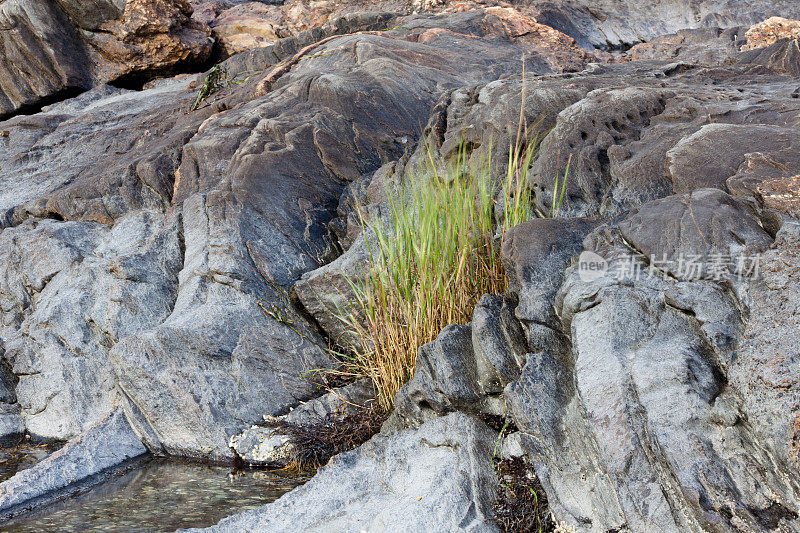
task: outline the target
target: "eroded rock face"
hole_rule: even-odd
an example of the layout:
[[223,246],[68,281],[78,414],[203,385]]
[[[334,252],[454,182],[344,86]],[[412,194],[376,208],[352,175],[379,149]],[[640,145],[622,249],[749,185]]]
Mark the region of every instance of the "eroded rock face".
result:
[[630,0],[614,0],[600,3],[577,0],[535,0],[527,3],[532,4],[537,19],[575,38],[583,45],[616,47],[635,44],[688,28],[726,28],[736,26],[749,26],[760,22],[773,14],[795,19],[800,18],[799,7],[791,0],[741,2],[722,0],[703,0],[699,1],[677,0],[646,2]]
[[191,8],[185,0],[94,0],[87,2],[69,0],[8,0],[0,4],[0,44],[5,60],[0,63],[0,117],[5,116],[80,92],[98,84],[132,76],[144,76],[182,66],[190,66],[204,61],[210,54],[212,45],[210,29],[190,20]]
[[[156,452],[219,459],[235,457],[228,440],[267,415],[276,415],[320,393],[304,373],[330,365],[326,340],[293,304],[288,290],[302,274],[329,260],[335,249],[327,231],[346,186],[400,155],[417,136],[441,92],[468,83],[482,83],[517,70],[521,51],[530,51],[538,72],[553,72],[542,44],[509,31],[502,18],[483,10],[434,18],[422,16],[399,22],[396,30],[347,36],[327,41],[271,83],[267,94],[254,96],[258,78],[226,88],[189,113],[197,94],[187,77],[161,81],[141,93],[102,86],[32,116],[16,117],[0,124],[2,263],[0,295],[4,355],[18,381],[6,419],[12,427],[23,419],[27,430],[41,437],[75,438],[108,412],[117,389],[122,393],[120,402],[138,435]],[[265,56],[255,53],[228,63],[231,73],[257,65],[265,72],[297,52],[301,39],[273,46]],[[133,37],[176,28],[175,24],[139,16],[130,4],[123,25]],[[347,19],[332,30],[386,21],[380,17]],[[579,62],[587,60],[585,53],[567,42],[564,52]],[[161,15],[184,20],[181,2]]]
[[[539,78],[526,97],[525,117],[540,116],[539,110],[556,109],[555,126],[546,136],[530,177],[541,209],[550,205],[554,171],[574,149],[564,211],[596,217],[533,221],[514,229],[506,238],[503,255],[511,286],[507,298],[522,329],[514,340],[476,329],[488,317],[500,324],[509,313],[484,296],[471,325],[447,327],[436,341],[420,349],[415,375],[396,397],[396,411],[384,431],[413,427],[449,412],[495,413],[505,399],[520,430],[514,444],[533,461],[556,517],[580,531],[791,531],[797,528],[800,487],[797,462],[798,366],[794,332],[797,221],[792,219],[797,171],[794,84],[783,65],[766,66],[748,51],[722,67],[699,67],[686,63],[646,62],[594,67],[577,75]],[[441,159],[446,159],[464,138],[477,158],[499,122],[521,105],[520,93],[528,84],[512,79],[446,94],[425,131]],[[491,366],[477,354],[478,341],[493,343],[503,337]],[[581,270],[584,252],[602,260],[603,269]],[[641,87],[618,88],[619,73],[642,82]],[[496,368],[512,368],[509,379],[490,383]],[[750,95],[752,76],[763,76],[764,85]],[[571,93],[549,93],[550,83],[564,84]],[[414,154],[398,162],[396,168],[414,164]],[[711,120],[698,120],[700,110],[712,110]],[[704,94],[710,79],[724,85]],[[502,398],[496,395],[496,383],[506,385]]]
[[754,25],[748,29],[745,35],[747,41],[742,49],[747,50],[769,46],[782,39],[795,39],[800,38],[800,20],[792,20],[781,17],[773,17]]

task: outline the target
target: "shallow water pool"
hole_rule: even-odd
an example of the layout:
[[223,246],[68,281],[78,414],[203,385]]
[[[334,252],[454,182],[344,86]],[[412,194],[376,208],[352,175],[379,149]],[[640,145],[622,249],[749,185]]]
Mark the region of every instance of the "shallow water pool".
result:
[[229,467],[183,462],[170,459],[154,458],[138,469],[107,481],[85,493],[22,516],[0,525],[0,530],[11,533],[36,532],[171,532],[180,528],[212,526],[223,518],[273,501],[306,480],[255,470],[234,471]]

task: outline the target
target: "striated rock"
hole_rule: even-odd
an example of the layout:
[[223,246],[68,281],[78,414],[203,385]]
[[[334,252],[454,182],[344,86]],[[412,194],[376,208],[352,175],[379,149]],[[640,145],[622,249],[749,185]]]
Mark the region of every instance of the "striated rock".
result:
[[392,417],[385,425],[386,430],[402,427],[415,427],[438,416],[455,411],[468,412],[477,415],[485,414],[502,415],[506,410],[501,394],[504,386],[517,378],[524,362],[525,347],[523,333],[510,308],[501,296],[484,295],[474,310],[473,321],[470,325],[445,327],[436,340],[421,347],[417,356],[414,375],[398,392]]
[[745,41],[745,27],[736,26],[727,29],[715,28],[685,29],[669,35],[660,36],[634,46],[624,54],[624,58],[630,60],[666,60],[706,64],[725,64],[735,60],[737,55]]
[[[289,289],[305,273],[328,261],[336,251],[328,230],[346,186],[404,153],[441,93],[465,83],[481,83],[518,70],[520,53],[531,50],[535,72],[553,72],[541,48],[512,36],[497,16],[478,10],[438,17],[418,16],[400,22],[396,30],[329,39],[310,53],[284,65],[266,95],[254,97],[256,79],[229,85],[188,113],[197,96],[187,78],[158,81],[139,93],[102,86],[33,115],[16,117],[0,124],[0,254],[0,319],[5,356],[18,380],[11,412],[19,411],[27,431],[43,437],[75,438],[108,412],[117,387],[123,392],[121,404],[135,429],[153,452],[216,459],[234,458],[228,440],[268,415],[276,415],[320,393],[303,375],[331,364],[327,342],[292,302]],[[130,39],[179,27],[187,14],[181,2],[153,18],[140,16],[159,4],[132,4],[117,31],[129,31]],[[296,53],[302,39],[276,43],[265,56],[249,52],[227,62],[231,76],[257,65],[265,72]],[[387,24],[385,15],[344,18],[329,29],[337,33],[363,24]],[[574,48],[576,59],[582,62],[583,52]]]
[[[102,474],[126,461],[147,453],[139,438],[132,430],[121,410],[115,409],[100,420],[83,434],[32,467],[22,471],[0,484],[0,516],[6,518],[27,510],[50,502],[57,498],[64,498],[79,490],[85,490],[92,482],[96,484],[102,480]],[[90,482],[78,486],[77,483],[95,475]]]
[[783,75],[796,76],[800,75],[800,40],[796,39],[792,40],[785,39],[777,42],[765,48],[759,48],[747,51],[742,53],[739,58],[740,63],[764,66],[771,71]]
[[[796,484],[800,446],[798,398],[800,398],[800,376],[797,369],[800,358],[798,351],[798,298],[800,294],[800,225],[795,220],[782,228],[773,246],[761,256],[758,279],[748,289],[749,319],[744,330],[736,364],[727,376],[733,387],[740,392],[741,411],[745,413],[758,442],[771,451],[780,469],[789,473],[790,482]],[[781,503],[796,511],[786,500]]]
[[[558,315],[571,338],[571,349],[548,348],[529,356],[521,378],[506,389],[526,452],[531,455],[555,515],[582,531],[627,528],[633,531],[703,531],[715,528],[734,531],[767,531],[796,519],[796,467],[785,460],[776,464],[771,457],[786,457],[792,416],[763,415],[781,436],[769,439],[752,425],[738,423],[749,417],[743,401],[752,394],[752,386],[740,386],[737,381],[746,374],[739,351],[749,313],[741,308],[752,300],[742,298],[743,283],[762,286],[754,272],[751,278],[729,277],[727,282],[685,281],[678,271],[668,278],[649,271],[646,258],[631,257],[627,242],[636,250],[643,244],[630,231],[634,225],[668,248],[664,258],[677,264],[678,253],[698,252],[697,246],[724,251],[733,244],[758,252],[772,241],[739,203],[738,212],[724,213],[737,205],[717,190],[696,191],[691,198],[671,197],[646,205],[620,226],[622,236],[607,228],[597,230],[585,243],[608,260],[608,269],[597,277],[585,278],[573,267],[555,300]],[[671,231],[668,225],[677,217],[660,209],[673,203],[695,212],[697,230]],[[717,216],[731,216],[731,220],[718,226],[702,213],[706,207]],[[751,225],[733,238],[726,228]],[[776,316],[778,324],[790,323]]]
[[779,40],[784,39],[796,39],[800,38],[800,20],[792,20],[776,16],[769,18],[750,27],[745,34],[746,44],[742,46],[741,50],[748,50],[770,46]]
[[482,423],[463,414],[456,413],[429,422],[414,430],[408,430],[388,436],[377,436],[357,449],[337,456],[310,481],[271,504],[226,519],[205,531],[405,531],[497,531],[489,516],[497,485],[491,458],[497,435]]
[[564,340],[559,331],[559,321],[552,303],[558,290],[563,282],[565,269],[577,259],[583,249],[583,239],[599,223],[594,219],[536,219],[524,223],[514,228],[506,234],[501,255],[509,282],[508,292],[517,302],[514,314],[526,331],[528,350],[536,352],[552,345],[563,344]]
[[[45,0],[10,0],[0,5],[0,44],[4,58],[0,63],[0,117],[5,117],[20,109],[32,108],[48,99],[79,92],[91,86],[91,61],[76,29],[56,3]],[[34,67],[27,69],[23,67],[27,63]]]
[[573,37],[583,46],[622,48],[665,35],[672,34],[679,30],[701,28],[728,28],[738,26],[749,26],[763,21],[765,17],[775,14],[795,19],[800,18],[800,7],[791,0],[780,0],[737,2],[710,0],[683,0],[653,1],[613,0],[599,3],[583,0],[535,0],[530,2],[537,20]]

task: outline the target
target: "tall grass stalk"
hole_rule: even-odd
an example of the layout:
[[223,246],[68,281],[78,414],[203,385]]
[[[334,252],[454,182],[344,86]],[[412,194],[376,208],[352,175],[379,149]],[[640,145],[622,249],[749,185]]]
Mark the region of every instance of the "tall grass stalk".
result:
[[499,294],[506,291],[506,279],[500,256],[500,248],[506,231],[532,217],[532,192],[527,184],[527,172],[536,147],[535,143],[517,143],[510,149],[508,169],[502,183],[502,192],[497,202],[493,199],[489,163],[470,164],[465,149],[449,164],[438,164],[430,150],[425,162],[411,181],[413,186],[390,197],[391,222],[385,224],[378,221],[369,224],[371,237],[367,239],[371,258],[364,283],[352,283],[356,298],[355,308],[342,317],[361,341],[355,365],[375,383],[380,404],[386,410],[391,409],[395,395],[413,373],[418,349],[435,338],[446,325],[469,323],[475,305],[482,294]]

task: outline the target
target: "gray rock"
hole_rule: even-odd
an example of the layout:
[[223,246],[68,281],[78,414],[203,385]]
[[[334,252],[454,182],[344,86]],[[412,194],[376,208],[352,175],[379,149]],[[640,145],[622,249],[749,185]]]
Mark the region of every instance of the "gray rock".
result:
[[[601,228],[584,241],[608,259],[608,269],[600,278],[584,280],[573,266],[555,300],[557,313],[571,338],[571,349],[550,348],[530,356],[519,380],[507,387],[506,394],[522,436],[522,446],[531,458],[557,518],[581,530],[592,531],[625,528],[635,531],[706,531],[710,529],[764,531],[777,527],[796,528],[796,466],[775,458],[788,456],[792,419],[772,411],[776,390],[764,382],[760,395],[752,397],[752,386],[740,385],[773,350],[762,345],[752,351],[745,371],[739,351],[748,319],[747,301],[740,298],[744,286],[763,287],[758,281],[728,280],[727,284],[700,280],[687,282],[648,273],[644,260],[638,277],[625,270],[632,257],[625,241],[613,229]],[[646,226],[655,241],[689,246],[692,233],[663,230],[675,215],[645,206],[621,228],[640,215],[652,216]],[[703,246],[724,248],[729,245],[729,232],[707,231]],[[727,197],[718,190],[698,191],[693,201],[711,204]],[[749,419],[745,398],[752,398],[753,412],[764,412],[761,429],[741,421]],[[741,246],[771,240],[760,230],[742,235]],[[749,223],[743,203],[726,227]],[[774,296],[756,290],[767,307]],[[778,438],[774,440],[761,432],[768,424]],[[698,224],[705,228],[701,207],[697,205]],[[717,206],[712,210],[725,217],[725,207]],[[666,205],[682,197],[670,197],[660,201]],[[792,327],[784,318],[777,323]],[[781,235],[794,235],[787,229]]]
[[504,415],[505,405],[502,396],[503,387],[517,378],[524,362],[525,345],[523,333],[508,304],[501,296],[484,295],[474,310],[473,321],[470,325],[445,327],[436,340],[421,347],[417,356],[414,375],[400,390],[395,399],[395,408],[391,418],[386,424],[387,430],[404,426],[416,427],[426,421],[453,411],[461,411],[476,414]]
[[36,436],[65,440],[75,437],[93,425],[112,408],[116,376],[108,358],[108,350],[119,339],[157,324],[169,314],[174,298],[176,278],[180,263],[180,244],[176,216],[168,220],[158,213],[143,211],[123,218],[112,228],[84,222],[31,221],[5,230],[0,235],[0,248],[7,259],[0,284],[5,355],[18,379],[16,395],[27,430]]
[[7,517],[52,500],[54,496],[65,497],[77,488],[75,483],[97,475],[128,460],[146,453],[146,449],[131,428],[121,410],[116,409],[100,420],[83,434],[32,467],[22,471],[0,484],[0,515]]
[[[798,254],[800,239],[800,228],[795,221],[786,224],[778,234],[774,245],[761,256],[758,278],[748,288],[745,300],[748,306],[749,315],[737,353],[737,362],[729,368],[728,378],[733,388],[740,391],[741,405],[735,415],[740,418],[744,412],[747,420],[752,426],[756,441],[770,450],[780,469],[787,472],[789,479],[796,483],[798,471],[797,459],[800,448],[797,417],[798,385],[798,355],[797,347],[800,343],[798,325],[800,305],[800,258]],[[732,421],[728,414],[727,421]]]
[[791,0],[741,2],[737,0],[683,0],[653,1],[613,0],[599,4],[584,0],[533,0],[532,4],[538,12],[537,21],[550,25],[575,38],[583,46],[617,47],[639,43],[686,28],[721,28],[752,25],[774,15],[795,19],[800,18],[800,8]]
[[[319,397],[300,404],[296,407],[292,408],[288,414],[278,417],[292,424],[308,425],[320,422],[330,415],[339,417],[352,415],[365,408],[370,408],[375,405],[376,397],[374,387],[369,380],[362,379],[341,387],[336,388]],[[265,419],[272,418],[265,415]]]
[[518,302],[513,314],[519,319],[526,331],[528,350],[536,352],[565,342],[559,330],[560,323],[553,306],[555,295],[563,282],[565,269],[576,261],[583,249],[583,239],[598,224],[597,220],[579,219],[537,219],[521,224],[507,233],[503,242],[502,257],[509,282],[508,294]]
[[497,483],[491,459],[497,435],[482,423],[463,414],[456,413],[429,422],[414,430],[407,430],[388,437],[379,435],[357,449],[337,456],[310,481],[271,504],[228,518],[204,531],[343,531],[350,532],[373,531],[498,531],[490,519],[490,509],[496,493]]
[[680,30],[673,34],[660,36],[646,42],[634,46],[624,55],[628,58],[634,60],[667,60],[692,63],[715,64],[723,64],[735,61],[741,48],[746,42],[745,34],[747,27],[735,26],[727,29],[717,28],[708,28]]
[[[346,185],[376,171],[384,161],[398,159],[415,138],[441,93],[467,83],[481,83],[518,70],[519,52],[530,49],[535,72],[552,72],[545,49],[512,35],[498,18],[481,10],[438,17],[414,16],[387,33],[346,36],[328,41],[277,79],[266,94],[254,96],[257,79],[225,88],[191,114],[186,112],[198,94],[181,78],[153,83],[140,92],[100,87],[31,116],[22,116],[0,123],[0,297],[5,356],[17,377],[16,400],[27,430],[43,437],[73,438],[108,412],[115,387],[122,391],[122,405],[137,432],[153,452],[217,459],[233,459],[228,440],[269,415],[278,415],[321,392],[303,375],[331,364],[327,343],[313,321],[295,307],[290,289],[303,274],[330,260],[335,249],[328,229]],[[584,63],[586,53],[570,45],[561,52]],[[259,68],[271,67],[265,58]]]
[[749,266],[739,261],[751,262],[748,259],[767,249],[772,242],[772,238],[763,228],[757,213],[750,205],[716,189],[701,189],[689,194],[672,196],[646,204],[635,214],[619,225],[621,235],[632,248],[645,256],[654,268],[682,280],[706,278],[711,280],[718,275],[712,268],[715,262],[727,270],[726,277],[733,276],[739,266]]

